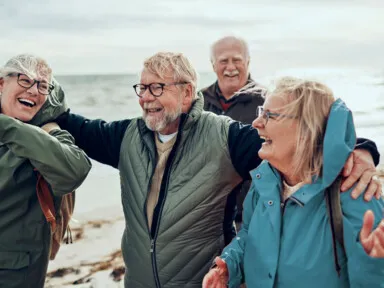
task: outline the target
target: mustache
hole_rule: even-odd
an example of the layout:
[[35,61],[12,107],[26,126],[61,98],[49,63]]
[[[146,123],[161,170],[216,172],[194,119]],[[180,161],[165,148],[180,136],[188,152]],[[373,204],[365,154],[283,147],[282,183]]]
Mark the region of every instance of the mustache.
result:
[[224,71],[224,76],[229,76],[231,77],[239,75],[239,71],[237,70],[233,70],[235,71]]

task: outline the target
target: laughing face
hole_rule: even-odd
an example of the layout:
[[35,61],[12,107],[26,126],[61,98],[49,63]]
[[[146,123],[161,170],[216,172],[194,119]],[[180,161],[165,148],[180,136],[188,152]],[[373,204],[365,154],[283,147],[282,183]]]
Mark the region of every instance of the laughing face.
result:
[[236,92],[246,85],[248,78],[248,73],[249,59],[247,59],[246,53],[245,49],[241,43],[237,41],[228,40],[221,43],[216,46],[214,51],[215,59],[213,64],[213,68],[218,78],[218,82],[220,89],[225,97],[228,98],[232,96]]
[[[277,117],[270,116],[266,124],[266,119],[260,116],[253,121],[252,126],[258,130],[260,137],[264,139],[265,141],[258,153],[261,159],[267,160],[273,166],[281,172],[289,172],[291,168],[296,150],[297,140],[296,136],[298,131],[298,121],[299,120],[285,117]],[[282,109],[287,103],[283,96],[272,95],[267,97],[264,106],[264,111],[274,113],[284,114],[284,110]]]
[[[48,95],[43,95],[39,92],[37,88],[37,83],[30,88],[25,88],[18,84],[18,75],[10,75],[0,79],[0,91],[2,94],[0,101],[1,101],[1,113],[20,120],[24,122],[27,122],[31,120],[41,108],[47,99]],[[43,83],[48,83],[48,78],[43,76],[35,79]]]
[[[183,111],[183,107],[185,100],[184,92],[179,88],[173,85],[165,86],[162,95],[158,97],[153,96],[148,89],[143,94],[139,101],[143,111],[143,118],[147,126],[150,130],[158,132],[165,135],[174,133],[177,131],[181,113],[187,111]],[[141,84],[162,83],[173,83],[174,79],[171,77],[166,77],[163,79],[145,69],[144,69],[141,75]]]

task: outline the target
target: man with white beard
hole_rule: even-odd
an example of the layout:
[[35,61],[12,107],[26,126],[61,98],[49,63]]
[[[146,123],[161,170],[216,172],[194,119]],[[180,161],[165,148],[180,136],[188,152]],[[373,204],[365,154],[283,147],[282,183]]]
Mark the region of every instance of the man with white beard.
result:
[[[197,93],[197,75],[189,60],[180,53],[157,53],[145,61],[139,82],[134,88],[143,111],[143,117],[121,120],[108,123],[102,120],[90,120],[78,115],[67,113],[57,120],[59,125],[73,135],[77,145],[93,159],[118,169],[120,173],[122,203],[126,224],[122,239],[122,253],[126,267],[125,280],[125,287],[200,288],[204,276],[208,271],[215,256],[219,255],[224,247],[223,231],[222,226],[227,196],[243,179],[250,177],[248,172],[260,163],[258,152],[262,143],[256,129],[238,122],[203,111],[203,100],[201,95]],[[362,151],[369,156],[362,166],[357,164],[358,177],[374,166],[372,156],[366,151]],[[361,148],[366,148],[373,154],[375,163],[380,160],[374,143],[367,140]],[[114,191],[106,191],[106,196]]]
[[[227,36],[216,41],[211,47],[211,61],[214,71],[217,76],[217,81],[201,91],[204,96],[204,110],[212,112],[218,115],[226,115],[237,121],[249,124],[255,119],[257,107],[263,105],[264,99],[261,93],[241,93],[241,89],[246,86],[248,88],[259,85],[250,77],[249,67],[250,59],[249,49],[247,44],[243,39],[232,36]],[[236,234],[233,224],[233,220],[236,220],[236,225],[239,230],[242,220],[242,205],[250,185],[250,181],[245,181],[234,189],[229,196],[223,226],[225,241],[228,245]]]

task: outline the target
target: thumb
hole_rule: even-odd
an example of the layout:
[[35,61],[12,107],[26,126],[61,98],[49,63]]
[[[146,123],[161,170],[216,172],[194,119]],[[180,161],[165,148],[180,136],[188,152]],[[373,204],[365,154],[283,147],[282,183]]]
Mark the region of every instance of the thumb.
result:
[[374,242],[373,239],[372,234],[371,234],[374,223],[374,216],[373,211],[369,210],[365,212],[363,219],[363,223],[362,228],[360,232],[360,241],[363,247],[368,255],[370,253],[373,247]]
[[213,282],[214,278],[212,274],[213,273],[209,273],[205,275],[204,280],[203,278],[202,288],[207,288],[211,287],[211,286]]
[[354,157],[354,153],[351,153],[346,162],[343,169],[342,174],[343,177],[347,177],[349,176],[351,172],[353,167]]

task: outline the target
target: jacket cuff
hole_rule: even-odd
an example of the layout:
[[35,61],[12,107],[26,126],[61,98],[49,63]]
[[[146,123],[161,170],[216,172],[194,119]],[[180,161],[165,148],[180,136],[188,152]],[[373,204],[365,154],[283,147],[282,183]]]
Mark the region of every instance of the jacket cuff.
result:
[[242,282],[242,278],[241,276],[242,274],[239,268],[239,265],[233,261],[227,252],[224,252],[221,256],[221,257],[225,262],[227,266],[228,272],[229,277],[228,284],[227,284],[229,288],[235,288],[239,287]]
[[380,160],[380,154],[375,143],[375,142],[372,141],[364,138],[358,138],[357,141],[355,148],[356,149],[363,149],[369,151],[372,156],[375,166],[376,166],[379,164]]

